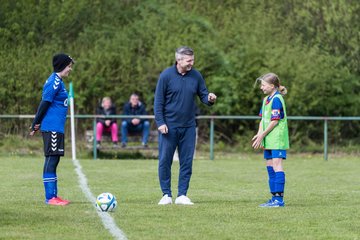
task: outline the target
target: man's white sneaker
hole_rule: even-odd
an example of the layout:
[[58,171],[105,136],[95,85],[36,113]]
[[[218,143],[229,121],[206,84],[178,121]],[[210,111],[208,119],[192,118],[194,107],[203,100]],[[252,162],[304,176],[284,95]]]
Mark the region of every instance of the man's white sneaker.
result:
[[191,201],[187,196],[183,195],[182,195],[178,197],[177,197],[175,201],[175,204],[186,205],[192,205],[195,203],[191,202]]
[[163,205],[172,204],[172,198],[167,195],[169,194],[165,194],[161,199],[158,204],[159,205]]

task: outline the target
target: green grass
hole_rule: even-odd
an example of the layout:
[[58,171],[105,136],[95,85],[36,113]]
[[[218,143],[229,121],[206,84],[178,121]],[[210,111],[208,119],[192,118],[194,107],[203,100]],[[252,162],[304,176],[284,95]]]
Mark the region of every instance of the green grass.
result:
[[[119,204],[116,212],[111,213],[117,224],[126,234],[129,239],[360,239],[360,186],[360,169],[359,158],[355,156],[331,156],[328,162],[324,162],[321,155],[290,155],[285,164],[287,180],[285,198],[287,207],[279,209],[262,209],[256,206],[269,198],[265,165],[260,154],[242,155],[217,155],[215,161],[205,160],[195,160],[192,179],[188,195],[194,202],[195,206],[158,206],[157,203],[161,197],[157,175],[157,160],[96,160],[84,159],[80,161],[87,176],[91,190],[95,195],[108,190],[116,196]],[[58,171],[60,195],[73,201],[69,206],[63,207],[46,206],[43,202],[43,192],[41,175],[43,159],[39,157],[14,157],[0,157],[0,191],[2,198],[0,206],[0,239],[111,239],[110,234],[104,229],[95,209],[86,200],[77,184],[77,178],[71,161],[68,157],[61,160]],[[173,195],[177,193],[178,162],[173,163]]]

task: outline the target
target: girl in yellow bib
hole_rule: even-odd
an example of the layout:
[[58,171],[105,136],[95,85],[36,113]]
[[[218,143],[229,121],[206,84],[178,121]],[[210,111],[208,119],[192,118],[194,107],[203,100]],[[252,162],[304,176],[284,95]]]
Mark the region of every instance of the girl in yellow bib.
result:
[[269,201],[259,206],[262,207],[284,207],[285,205],[283,198],[285,183],[285,175],[282,162],[286,157],[286,151],[289,147],[289,143],[287,119],[286,108],[283,97],[287,92],[286,88],[280,85],[280,81],[277,75],[273,73],[267,73],[256,80],[261,82],[261,89],[267,96],[264,98],[260,112],[261,120],[259,126],[259,130],[252,140],[253,141],[252,146],[255,149],[262,147],[264,148],[264,158],[266,159],[268,176],[269,176],[269,186],[272,197]]

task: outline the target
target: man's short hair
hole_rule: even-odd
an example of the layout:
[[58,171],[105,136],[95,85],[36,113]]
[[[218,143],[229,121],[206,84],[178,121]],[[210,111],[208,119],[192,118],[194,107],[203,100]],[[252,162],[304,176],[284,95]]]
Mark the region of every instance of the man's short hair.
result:
[[175,52],[175,56],[176,60],[181,59],[184,55],[193,56],[194,54],[194,50],[187,46],[182,46],[178,48],[177,48]]

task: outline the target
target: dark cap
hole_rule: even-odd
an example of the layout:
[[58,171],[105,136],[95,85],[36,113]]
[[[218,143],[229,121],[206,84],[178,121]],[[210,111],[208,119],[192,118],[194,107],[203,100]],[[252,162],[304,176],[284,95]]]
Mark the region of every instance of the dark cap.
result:
[[64,70],[70,63],[74,63],[74,61],[69,55],[62,53],[54,55],[53,60],[53,64],[54,72],[60,72]]

